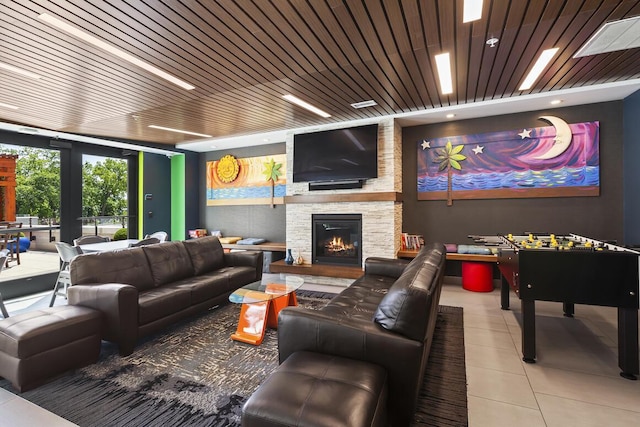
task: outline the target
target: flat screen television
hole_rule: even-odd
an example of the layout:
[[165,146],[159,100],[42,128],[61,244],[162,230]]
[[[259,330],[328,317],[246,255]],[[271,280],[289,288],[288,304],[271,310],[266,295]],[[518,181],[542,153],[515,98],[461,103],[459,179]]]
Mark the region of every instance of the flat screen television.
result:
[[294,135],[293,170],[293,182],[300,182],[359,181],[378,177],[378,167],[377,163],[378,153],[378,124]]

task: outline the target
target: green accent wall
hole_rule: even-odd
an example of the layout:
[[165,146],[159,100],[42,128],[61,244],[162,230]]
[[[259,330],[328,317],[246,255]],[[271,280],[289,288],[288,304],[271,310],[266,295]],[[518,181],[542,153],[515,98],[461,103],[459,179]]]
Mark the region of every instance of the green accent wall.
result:
[[185,154],[171,156],[171,231],[170,235],[172,240],[184,240],[186,237],[186,225],[185,212],[186,208],[185,181]]
[[138,224],[138,234],[137,238],[142,239],[144,235],[143,227],[144,219],[144,156],[144,152],[139,152],[138,157],[138,210],[137,214]]

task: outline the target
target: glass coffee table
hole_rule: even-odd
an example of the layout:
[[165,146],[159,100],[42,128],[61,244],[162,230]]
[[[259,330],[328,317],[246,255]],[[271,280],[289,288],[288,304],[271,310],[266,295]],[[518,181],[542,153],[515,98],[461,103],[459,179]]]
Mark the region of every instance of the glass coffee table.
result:
[[277,328],[278,315],[281,310],[288,306],[297,306],[297,301],[295,291],[301,287],[304,282],[303,278],[295,276],[287,276],[284,283],[263,283],[259,281],[243,286],[232,293],[229,297],[230,302],[242,304],[237,330],[230,337],[234,340],[260,346],[264,338],[266,327]]

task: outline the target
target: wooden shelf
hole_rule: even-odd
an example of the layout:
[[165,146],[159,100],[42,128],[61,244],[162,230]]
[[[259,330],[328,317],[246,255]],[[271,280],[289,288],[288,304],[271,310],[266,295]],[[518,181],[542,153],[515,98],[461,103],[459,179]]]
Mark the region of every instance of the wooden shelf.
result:
[[333,265],[312,264],[292,265],[286,265],[283,259],[270,263],[270,271],[273,273],[282,273],[319,276],[341,278],[356,279],[360,277],[364,274],[362,268],[358,267]]
[[350,193],[328,194],[311,194],[287,196],[284,197],[284,204],[290,204],[317,203],[340,202],[377,202],[381,201],[402,202],[402,193],[396,192],[368,192],[366,193]]
[[277,252],[286,252],[286,244],[278,242],[265,242],[265,243],[254,245],[230,244],[222,244],[222,247],[226,249],[233,249],[256,250]]
[[[497,255],[479,254],[470,254],[450,253],[446,253],[446,259],[449,260],[462,261],[485,262],[497,262]],[[397,254],[397,258],[414,258],[418,252],[414,250],[400,250]]]

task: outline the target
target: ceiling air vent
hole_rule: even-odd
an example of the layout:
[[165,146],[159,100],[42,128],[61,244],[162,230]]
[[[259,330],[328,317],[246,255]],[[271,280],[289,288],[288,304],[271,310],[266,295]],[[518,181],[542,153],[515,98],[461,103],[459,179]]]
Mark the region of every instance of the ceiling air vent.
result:
[[373,100],[367,100],[369,101],[364,101],[350,104],[353,108],[357,109],[374,106],[378,104]]
[[640,16],[607,23],[600,28],[578,51],[574,56],[575,58],[610,52],[640,47]]

